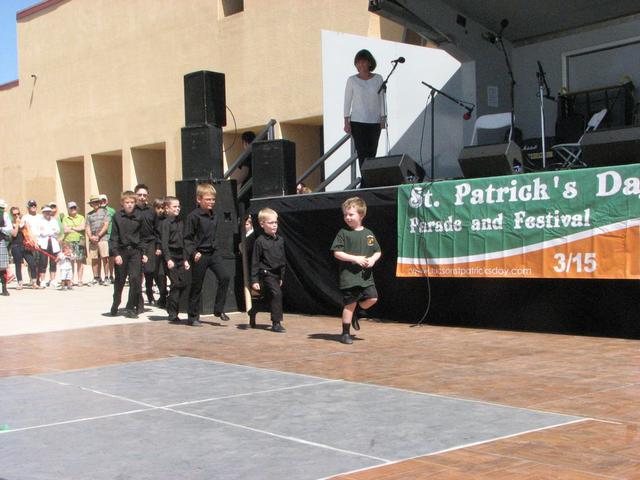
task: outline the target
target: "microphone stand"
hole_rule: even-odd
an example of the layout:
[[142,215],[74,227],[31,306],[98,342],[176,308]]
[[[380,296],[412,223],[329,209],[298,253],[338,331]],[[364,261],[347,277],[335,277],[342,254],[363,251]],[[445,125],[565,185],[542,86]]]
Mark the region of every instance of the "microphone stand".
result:
[[387,84],[389,79],[396,69],[399,62],[397,61],[392,61],[393,65],[391,70],[379,88],[377,94],[383,92],[383,109],[385,120],[385,130],[386,144],[385,142],[386,155],[390,154],[389,153],[389,136],[388,127],[386,122],[387,110],[387,99],[386,101]]
[[545,126],[544,103],[544,99],[555,100],[555,98],[550,95],[550,90],[546,80],[546,76],[544,71],[540,62],[538,61],[539,70],[536,74],[538,81],[539,90],[538,95],[540,99],[541,136],[542,150],[542,167],[544,171],[546,168],[546,149]]
[[466,109],[469,115],[471,114],[475,105],[471,104],[474,107],[469,107],[470,102],[465,102],[455,98],[442,91],[423,81],[421,83],[430,89],[429,97],[431,100],[430,104],[431,106],[431,168],[431,180],[433,181],[435,177],[435,135],[434,137],[435,129],[434,127],[435,123],[435,94],[438,93],[465,109]]
[[504,55],[505,61],[507,68],[511,81],[510,85],[511,119],[511,126],[509,138],[511,142],[515,126],[514,99],[515,91],[515,87],[516,83],[512,69],[507,52],[504,45],[502,35],[502,31],[506,26],[502,28],[502,29],[496,40],[499,42],[502,51]]

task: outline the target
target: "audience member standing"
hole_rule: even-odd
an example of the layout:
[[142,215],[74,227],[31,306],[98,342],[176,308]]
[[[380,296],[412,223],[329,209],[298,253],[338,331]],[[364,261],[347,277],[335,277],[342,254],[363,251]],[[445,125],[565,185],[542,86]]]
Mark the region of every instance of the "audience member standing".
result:
[[87,257],[91,260],[91,264],[94,278],[92,284],[98,284],[103,285],[104,283],[101,277],[100,268],[101,262],[104,267],[104,271],[107,272],[108,266],[107,264],[109,255],[109,238],[108,231],[111,221],[108,213],[106,209],[100,207],[101,201],[98,195],[92,195],[89,200],[89,204],[93,210],[87,214],[86,221],[86,234],[89,246]]
[[[112,221],[115,214],[117,211],[108,204],[108,196],[105,194],[99,194],[100,202],[100,206],[106,209],[109,215],[110,220],[108,229],[107,234],[109,238],[112,230]],[[105,283],[112,284],[114,280],[114,258],[110,251],[109,253],[107,264],[107,268],[104,273],[105,273]]]
[[41,254],[38,273],[39,279],[41,286],[44,281],[48,263],[49,267],[49,281],[45,282],[47,287],[55,282],[57,267],[55,257],[60,250],[58,239],[60,231],[58,220],[52,217],[53,210],[48,205],[42,208],[43,217],[39,224],[39,230],[37,234],[38,247],[47,254]]
[[71,254],[72,264],[75,268],[77,276],[77,286],[83,286],[83,269],[86,257],[85,248],[85,239],[84,235],[86,228],[85,220],[84,216],[78,213],[78,207],[76,202],[72,201],[67,204],[68,213],[63,220],[63,233],[64,231],[63,241],[68,244],[71,250]]
[[23,287],[22,266],[23,260],[27,263],[32,288],[37,288],[37,265],[33,254],[33,250],[25,248],[25,238],[24,234],[25,226],[25,221],[22,217],[20,209],[16,207],[12,207],[10,211],[12,222],[12,230],[11,253],[14,261],[16,273],[16,277],[18,284],[17,289],[21,290]]
[[9,293],[7,289],[7,270],[9,266],[9,262],[8,243],[11,237],[12,225],[11,220],[8,214],[5,210],[7,206],[4,200],[0,198],[0,275],[2,286],[1,296],[9,296]]

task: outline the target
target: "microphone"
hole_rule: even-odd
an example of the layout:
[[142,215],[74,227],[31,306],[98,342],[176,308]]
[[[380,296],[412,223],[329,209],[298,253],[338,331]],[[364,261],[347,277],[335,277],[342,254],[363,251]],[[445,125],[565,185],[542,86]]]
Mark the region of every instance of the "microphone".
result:
[[391,63],[405,63],[405,61],[406,61],[404,57],[401,56],[396,59],[391,61]]
[[464,107],[467,111],[463,116],[463,118],[465,121],[470,119],[471,117],[471,115],[475,107],[475,104],[474,106],[468,107],[469,106],[464,106]]
[[497,35],[491,32],[485,32],[481,34],[481,36],[482,38],[490,43],[495,44],[497,40]]

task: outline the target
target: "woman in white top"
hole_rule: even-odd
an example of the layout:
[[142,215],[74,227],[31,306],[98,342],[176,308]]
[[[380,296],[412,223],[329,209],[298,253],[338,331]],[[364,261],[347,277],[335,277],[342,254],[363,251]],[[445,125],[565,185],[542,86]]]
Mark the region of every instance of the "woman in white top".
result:
[[368,50],[364,49],[355,54],[354,63],[358,73],[349,77],[346,83],[344,105],[344,131],[352,136],[358,156],[359,164],[361,168],[366,158],[371,158],[376,156],[381,129],[386,127],[386,117],[384,97],[384,90],[379,89],[383,82],[382,76],[372,73],[376,66],[375,58]]
[[50,281],[45,285],[48,286],[55,280],[57,267],[55,257],[60,250],[60,247],[57,238],[60,233],[60,228],[57,219],[52,217],[52,210],[48,205],[42,208],[42,218],[39,223],[39,229],[37,233],[37,240],[39,248],[51,255],[51,257],[44,254],[40,254],[39,273],[39,279],[41,286],[44,281],[47,265],[49,262]]

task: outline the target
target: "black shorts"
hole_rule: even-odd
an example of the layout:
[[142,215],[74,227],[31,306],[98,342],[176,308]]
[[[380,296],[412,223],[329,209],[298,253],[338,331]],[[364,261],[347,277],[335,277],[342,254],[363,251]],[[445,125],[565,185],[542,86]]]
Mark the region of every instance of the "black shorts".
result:
[[343,295],[343,306],[349,305],[354,303],[373,298],[377,298],[378,296],[376,289],[374,285],[366,287],[354,287],[347,289],[341,290]]

